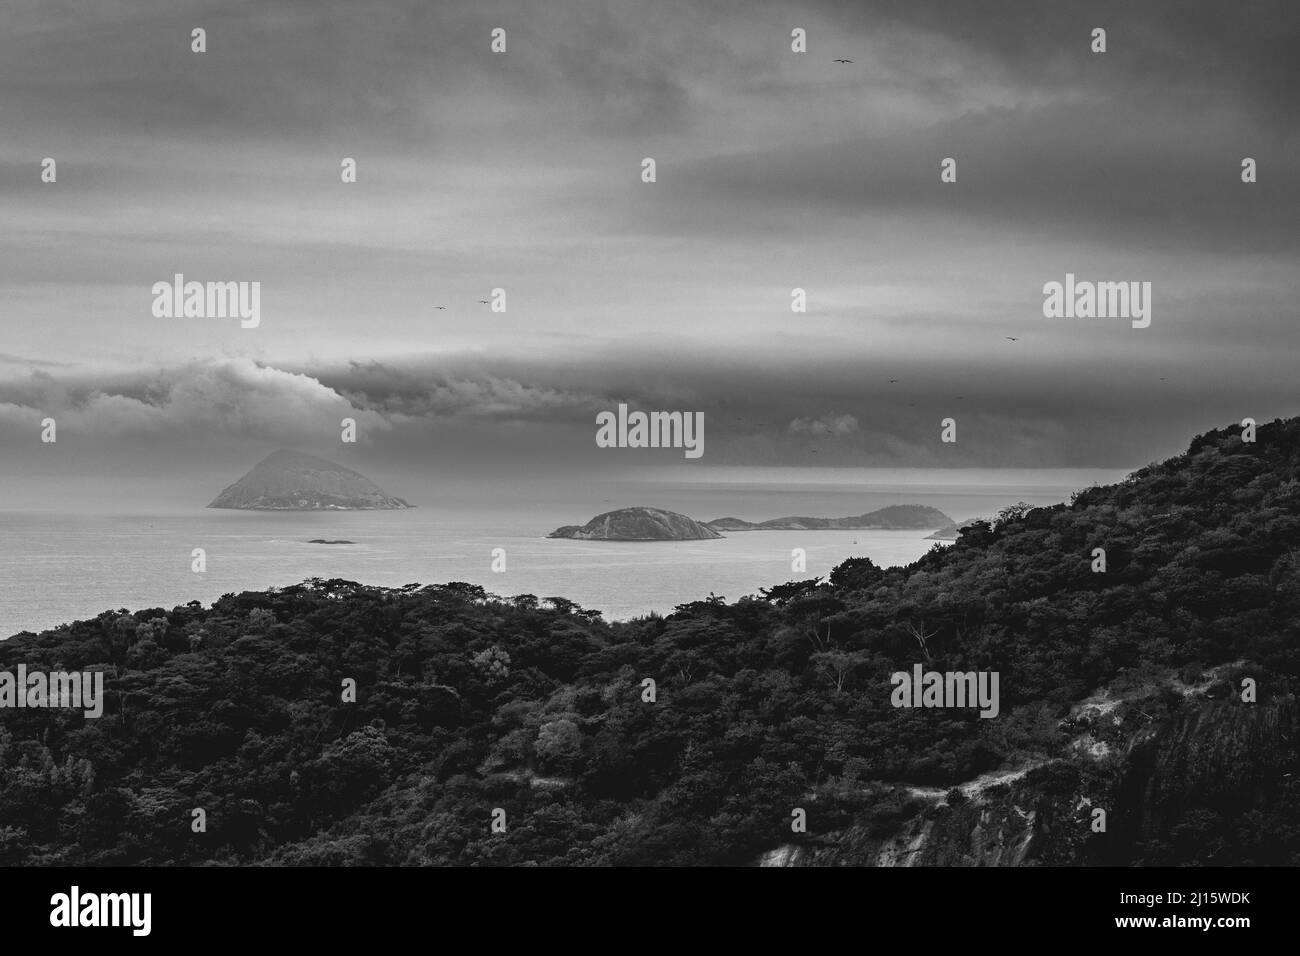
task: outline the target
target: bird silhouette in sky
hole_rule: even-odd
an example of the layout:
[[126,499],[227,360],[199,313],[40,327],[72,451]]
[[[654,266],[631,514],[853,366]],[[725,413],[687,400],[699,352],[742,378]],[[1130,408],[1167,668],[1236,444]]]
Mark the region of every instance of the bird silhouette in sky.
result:
[[833,62],[844,64],[848,64],[854,62],[850,59],[835,59]]
[[436,306],[435,309],[440,310],[446,310],[446,307],[442,306]]
[[896,383],[900,380],[889,380],[889,383],[892,384]]
[[1018,341],[1018,338],[1009,336],[1004,336],[1007,340],[1012,341]]

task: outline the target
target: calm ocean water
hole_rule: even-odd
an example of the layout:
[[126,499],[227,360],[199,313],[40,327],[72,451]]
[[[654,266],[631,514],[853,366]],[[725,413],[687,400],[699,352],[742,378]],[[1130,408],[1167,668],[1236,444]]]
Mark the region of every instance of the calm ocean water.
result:
[[[106,609],[170,607],[193,600],[209,603],[224,593],[291,585],[310,577],[339,577],[382,586],[468,581],[498,594],[560,595],[603,612],[608,620],[623,619],[718,593],[731,600],[787,580],[823,575],[849,556],[866,555],[881,565],[908,564],[934,546],[926,531],[745,532],[710,541],[629,543],[552,540],[544,536],[562,524],[581,524],[597,513],[631,505],[661,506],[703,520],[729,515],[756,521],[785,515],[844,516],[898,503],[931,504],[957,519],[990,514],[1018,500],[1048,505],[1088,482],[1048,485],[1028,480],[969,489],[936,485],[866,486],[862,484],[718,482],[666,485],[624,484],[597,492],[552,490],[544,497],[502,496],[499,501],[448,501],[407,511],[314,514],[225,511],[180,507],[101,513],[89,509],[73,514],[52,511],[0,512],[0,637],[96,615]],[[799,546],[807,551],[807,573],[791,572],[791,550]],[[191,551],[199,546],[207,552],[207,572],[193,573]],[[491,571],[493,548],[506,549],[506,572]],[[311,538],[349,539],[348,545],[308,544]]]

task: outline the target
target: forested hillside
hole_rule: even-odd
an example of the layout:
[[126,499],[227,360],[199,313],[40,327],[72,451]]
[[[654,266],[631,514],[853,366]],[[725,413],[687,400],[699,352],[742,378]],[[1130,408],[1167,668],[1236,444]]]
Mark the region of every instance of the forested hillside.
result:
[[[225,596],[213,605],[117,612],[0,644],[0,669],[106,670],[107,703],[98,721],[67,710],[0,710],[0,863],[569,864],[749,864],[764,858],[810,863],[1300,863],[1300,804],[1294,696],[1300,671],[1300,418],[1260,426],[1253,444],[1235,426],[1196,438],[1187,453],[1052,508],[1010,509],[908,567],[882,571],[865,558],[845,562],[824,581],[790,582],[730,603],[711,595],[665,616],[611,624],[561,598],[498,598],[464,583],[387,589],[319,579],[279,591]],[[919,663],[930,669],[999,671],[1002,708],[994,720],[971,710],[894,709],[888,675]],[[791,832],[794,807],[807,811],[807,833]],[[1095,807],[1107,809],[1106,832],[1089,827]],[[493,808],[505,810],[505,833],[491,832]],[[1257,700],[1242,701],[1242,679],[1256,681]],[[342,700],[345,680],[356,680],[356,702]],[[206,812],[206,832],[193,831],[194,809]],[[1094,571],[1095,548],[1105,549],[1106,571]]]

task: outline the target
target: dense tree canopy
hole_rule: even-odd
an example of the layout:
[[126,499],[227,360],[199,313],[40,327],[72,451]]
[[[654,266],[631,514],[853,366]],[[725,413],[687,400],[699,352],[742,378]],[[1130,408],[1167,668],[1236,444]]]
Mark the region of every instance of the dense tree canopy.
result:
[[[560,597],[499,598],[467,583],[386,589],[318,578],[284,590],[226,595],[213,605],[107,611],[96,618],[0,643],[0,669],[103,670],[108,695],[99,720],[68,710],[0,710],[0,864],[274,863],[305,864],[742,864],[791,839],[791,807],[810,807],[807,840],[910,813],[908,787],[950,789],[989,771],[1047,760],[1026,780],[1045,801],[1085,780],[1120,806],[1149,805],[1141,821],[1119,828],[1105,851],[1108,862],[1300,863],[1300,797],[1293,732],[1267,737],[1238,710],[1251,705],[1294,728],[1293,692],[1300,669],[1300,419],[1261,426],[1253,445],[1232,428],[1200,436],[1185,455],[1139,470],[1121,484],[1081,491],[1068,506],[1008,509],[906,567],[886,569],[854,557],[822,579],[786,583],[729,603],[715,595],[648,618],[612,624]],[[894,709],[888,675],[921,662],[932,669],[1000,672],[1001,715],[982,721],[973,710]],[[1235,772],[1196,775],[1150,756],[1150,729],[1195,718],[1218,735],[1204,760],[1226,759]],[[1102,761],[1071,749],[1070,704],[1109,686],[1129,695],[1107,726],[1111,755]],[[1084,862],[1090,858],[1066,826],[1037,855],[1044,862]],[[1221,683],[1199,694],[1177,693],[1220,664]],[[1258,681],[1258,703],[1236,701],[1243,677]],[[506,810],[506,832],[490,831],[493,808]],[[969,802],[959,789],[947,801],[955,814]],[[1094,572],[1094,548],[1105,549],[1106,571]],[[343,700],[344,681],[356,681],[356,702]],[[194,810],[204,810],[207,831],[194,832]]]

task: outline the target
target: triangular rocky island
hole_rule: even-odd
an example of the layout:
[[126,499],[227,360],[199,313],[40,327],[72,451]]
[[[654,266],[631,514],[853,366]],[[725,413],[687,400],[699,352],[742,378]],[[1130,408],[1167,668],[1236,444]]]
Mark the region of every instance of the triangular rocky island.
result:
[[224,489],[207,507],[222,509],[287,511],[292,510],[314,511],[325,510],[393,510],[414,507],[403,500],[389,495],[361,474],[322,458],[282,448],[263,459],[238,481]]

